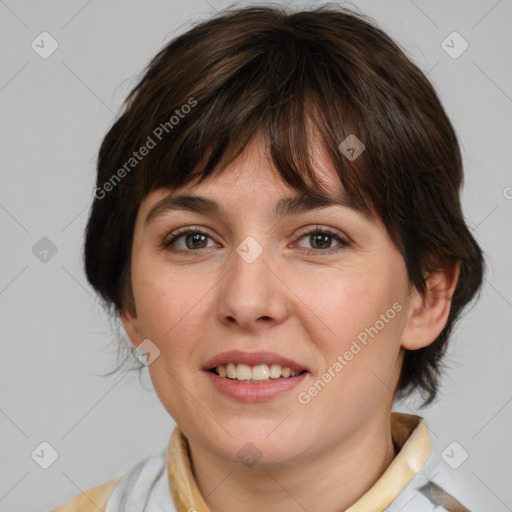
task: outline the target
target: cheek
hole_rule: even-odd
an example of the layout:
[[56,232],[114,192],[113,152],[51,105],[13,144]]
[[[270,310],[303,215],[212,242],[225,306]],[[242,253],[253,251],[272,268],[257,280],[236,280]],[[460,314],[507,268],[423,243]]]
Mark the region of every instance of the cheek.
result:
[[[405,303],[407,299],[407,278],[400,262],[391,260],[387,267],[372,265],[362,268],[348,269],[334,278],[318,281],[304,280],[298,294],[303,300],[300,316],[315,347],[321,365],[317,370],[330,382],[327,393],[322,392],[326,402],[338,404],[341,400],[358,407],[358,401],[363,395],[370,404],[372,395],[376,401],[389,392],[395,377],[399,355],[401,333],[405,324]],[[339,390],[343,390],[342,399]]]
[[207,276],[199,276],[197,272],[184,271],[179,268],[171,269],[167,266],[158,267],[141,265],[133,282],[133,288],[134,294],[137,299],[137,313],[141,330],[145,336],[154,338],[164,344],[170,339],[174,339],[174,335],[178,332],[182,334],[197,324],[201,309],[204,305],[208,298],[208,290],[212,287]]
[[133,283],[134,294],[137,299],[137,312],[141,337],[150,339],[160,349],[160,355],[148,368],[156,393],[172,415],[186,405],[180,392],[180,383],[187,382],[187,389],[192,389],[194,382],[190,382],[190,366],[197,364],[197,343],[204,339],[205,333],[204,323],[208,317],[206,305],[211,296],[208,292],[213,286],[207,281],[196,276],[190,276],[186,273],[171,272],[167,269],[157,269],[153,267],[146,272],[141,267]]
[[[377,330],[396,333],[397,323],[393,320],[400,316],[393,306],[394,302],[401,304],[405,297],[403,287],[400,283],[401,276],[394,274],[389,278],[389,272],[377,272],[369,268],[347,269],[337,275],[324,276],[320,279],[301,279],[294,291],[300,299],[297,303],[302,312],[297,314],[307,321],[310,334],[318,334],[311,339],[317,339],[335,348],[343,348],[344,343],[349,342],[367,329],[377,323]],[[384,314],[384,320],[380,319]]]
[[214,284],[198,275],[167,268],[146,268],[139,266],[137,275],[133,281],[133,291],[137,299],[137,312],[141,334],[145,338],[149,338],[160,349],[160,355],[148,368],[155,391],[162,403],[177,422],[186,422],[189,414],[200,417],[202,412],[196,402],[189,400],[191,394],[196,395],[198,391],[190,374],[191,368],[197,361],[197,344],[205,339],[204,323],[208,317],[206,309],[208,301],[212,299],[208,292]]

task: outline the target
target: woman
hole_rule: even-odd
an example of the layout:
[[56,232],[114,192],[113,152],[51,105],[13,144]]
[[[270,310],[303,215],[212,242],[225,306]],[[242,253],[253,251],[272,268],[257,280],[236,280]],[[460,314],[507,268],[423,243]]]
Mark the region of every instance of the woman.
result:
[[293,13],[267,6],[227,10],[176,38],[156,56],[126,102],[124,112],[105,137],[99,154],[97,184],[86,234],[85,263],[88,280],[120,319],[143,364],[148,368],[157,395],[177,425],[165,452],[148,458],[116,479],[78,496],[54,510],[158,511],[382,511],[468,510],[433,480],[433,457],[426,423],[420,417],[390,412],[395,398],[418,390],[429,404],[436,396],[440,364],[454,322],[479,289],[482,279],[482,255],[462,216],[459,195],[462,178],[461,157],[455,133],[428,79],[381,30],[363,16],[333,6]]

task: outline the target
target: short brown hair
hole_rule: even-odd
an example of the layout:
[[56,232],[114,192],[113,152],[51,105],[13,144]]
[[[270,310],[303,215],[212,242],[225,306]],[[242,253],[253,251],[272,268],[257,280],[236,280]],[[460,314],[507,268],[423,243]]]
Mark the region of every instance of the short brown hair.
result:
[[[196,179],[200,182],[232,161],[255,135],[264,135],[274,167],[285,182],[305,195],[324,195],[311,162],[309,127],[313,127],[326,150],[351,202],[360,211],[380,217],[403,256],[411,283],[423,293],[429,273],[458,262],[461,268],[447,324],[432,345],[406,353],[397,389],[402,397],[417,388],[430,403],[437,393],[441,362],[452,327],[464,306],[472,299],[480,287],[483,274],[483,254],[464,221],[459,196],[463,178],[461,155],[456,135],[435,91],[422,71],[409,60],[401,49],[367,17],[331,4],[310,11],[292,12],[275,5],[228,9],[172,40],[153,58],[143,76],[125,102],[124,110],[103,140],[98,159],[96,191],[86,231],[85,248],[85,269],[89,282],[116,314],[131,304],[130,261],[134,224],[140,202],[148,193],[162,187],[178,188]],[[352,133],[367,147],[356,160],[350,159],[338,147]]]

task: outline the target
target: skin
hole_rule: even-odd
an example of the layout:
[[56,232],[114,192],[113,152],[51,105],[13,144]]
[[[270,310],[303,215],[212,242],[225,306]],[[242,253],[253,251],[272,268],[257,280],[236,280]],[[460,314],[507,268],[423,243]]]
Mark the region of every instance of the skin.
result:
[[[240,156],[217,175],[198,185],[190,184],[176,191],[160,189],[149,194],[141,203],[135,224],[131,270],[134,306],[123,309],[122,320],[127,333],[135,347],[148,337],[161,351],[148,370],[159,399],[189,440],[193,472],[203,497],[213,512],[229,510],[249,511],[320,510],[331,512],[345,510],[371,487],[394,458],[389,417],[405,349],[414,350],[430,344],[445,326],[458,273],[455,267],[431,276],[424,296],[410,286],[403,258],[379,218],[369,218],[346,206],[335,206],[277,218],[269,213],[279,199],[299,194],[278,177],[265,154],[265,142],[255,137]],[[303,364],[309,372],[303,382],[292,391],[267,402],[243,403],[224,396],[213,387],[202,368],[206,361],[221,352],[234,349],[245,351],[273,351]],[[299,402],[298,393],[308,390],[366,328],[374,324],[396,302],[402,309],[307,405]],[[147,214],[162,198],[179,193],[197,194],[217,201],[226,209],[222,217],[181,210],[165,211],[145,224]],[[319,145],[312,148],[317,172],[329,194],[342,192],[342,185]],[[187,250],[185,236],[164,248],[173,231],[186,226],[206,228],[210,238],[201,239],[197,250],[189,240],[188,254],[177,254],[176,249]],[[249,264],[234,250],[250,235],[264,250],[256,260]],[[254,467],[243,466],[236,454],[248,441],[256,446],[262,457]],[[351,244],[343,247],[334,237],[315,243],[315,237],[302,234],[317,227],[333,229]]]

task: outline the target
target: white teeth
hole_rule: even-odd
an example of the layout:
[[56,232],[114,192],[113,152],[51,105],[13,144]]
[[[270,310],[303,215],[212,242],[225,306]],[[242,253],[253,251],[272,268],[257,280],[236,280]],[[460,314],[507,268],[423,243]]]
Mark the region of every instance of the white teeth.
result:
[[270,376],[270,373],[269,368],[267,364],[261,364],[263,365],[259,365],[252,368],[252,379],[257,381],[268,380]]
[[273,379],[279,378],[281,375],[281,366],[276,364],[272,364],[270,368],[270,377]]
[[220,365],[215,368],[217,374],[221,377],[226,377],[230,379],[234,379],[247,382],[254,381],[267,381],[271,379],[294,377],[300,374],[301,372],[292,370],[288,367],[282,367],[277,364],[262,364],[254,366],[250,366],[242,363],[228,363],[225,365]]
[[236,369],[236,365],[233,363],[228,363],[226,367],[227,377],[231,379],[235,379],[237,378]]
[[245,364],[237,364],[236,367],[236,378],[239,380],[251,380],[252,376],[252,372],[251,367]]

